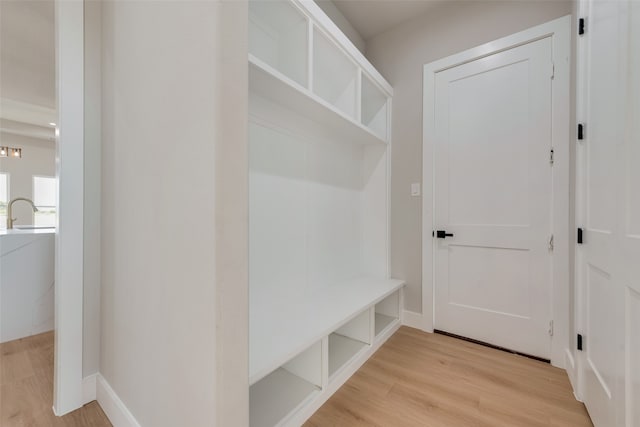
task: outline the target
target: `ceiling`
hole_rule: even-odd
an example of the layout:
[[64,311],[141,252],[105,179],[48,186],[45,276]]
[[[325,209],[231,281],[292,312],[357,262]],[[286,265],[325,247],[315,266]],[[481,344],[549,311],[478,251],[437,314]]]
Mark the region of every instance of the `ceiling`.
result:
[[366,40],[384,32],[393,27],[414,17],[428,12],[448,0],[333,0],[334,4],[351,24],[360,34]]

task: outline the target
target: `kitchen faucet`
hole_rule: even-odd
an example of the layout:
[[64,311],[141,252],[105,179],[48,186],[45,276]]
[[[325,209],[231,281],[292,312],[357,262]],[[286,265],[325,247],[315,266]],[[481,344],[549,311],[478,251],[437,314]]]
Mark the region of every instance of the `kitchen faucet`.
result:
[[35,205],[30,199],[24,198],[15,198],[9,202],[7,210],[7,229],[12,229],[14,221],[18,219],[16,218],[12,218],[12,207],[15,202],[20,201],[24,201],[30,204],[32,208],[34,213],[39,211],[38,210]]

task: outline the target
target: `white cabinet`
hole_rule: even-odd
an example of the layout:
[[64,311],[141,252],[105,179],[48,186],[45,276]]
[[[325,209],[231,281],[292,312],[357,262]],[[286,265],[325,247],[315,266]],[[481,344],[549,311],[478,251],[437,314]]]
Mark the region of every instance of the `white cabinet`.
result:
[[54,326],[54,248],[55,230],[51,229],[29,230],[0,230],[0,343],[11,341],[53,330]]
[[349,378],[400,325],[401,290],[405,282],[388,277],[388,254],[389,104],[392,93],[391,87],[312,1],[250,1],[249,110],[249,188],[250,414],[251,426],[293,426],[301,424]]

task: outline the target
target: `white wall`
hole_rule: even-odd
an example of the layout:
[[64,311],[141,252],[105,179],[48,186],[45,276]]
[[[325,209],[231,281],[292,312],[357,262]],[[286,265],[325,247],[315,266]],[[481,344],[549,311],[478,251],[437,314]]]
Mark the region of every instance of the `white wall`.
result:
[[365,41],[356,29],[351,24],[335,5],[332,0],[316,0],[316,2],[321,9],[327,14],[336,25],[351,41],[360,51],[364,53],[366,46]]
[[[32,0],[30,1],[0,1],[0,97],[49,108],[55,108],[56,104],[55,58],[54,13],[54,0]],[[45,126],[47,122],[38,124]]]
[[410,184],[422,182],[422,72],[424,64],[511,34],[571,13],[571,1],[523,1],[519,2],[483,1],[458,1],[445,3],[425,14],[367,41],[366,56],[394,88],[392,134],[393,140],[391,192],[391,276],[407,280],[405,309],[421,313],[421,199],[410,195]]
[[[33,199],[33,175],[55,177],[55,142],[19,136],[2,134],[0,139],[3,146],[22,148],[22,158],[18,159],[10,158],[0,158],[0,172],[9,174],[9,198],[24,197]],[[13,216],[18,218],[14,225],[29,225],[33,223],[33,215],[31,207],[23,202],[17,202],[13,207]],[[3,229],[7,224],[2,224]]]
[[187,1],[141,2],[104,2],[103,6],[102,33],[102,233],[101,255],[102,267],[100,372],[141,425],[155,427],[248,425],[247,290],[247,181],[246,129],[247,111],[247,2]]

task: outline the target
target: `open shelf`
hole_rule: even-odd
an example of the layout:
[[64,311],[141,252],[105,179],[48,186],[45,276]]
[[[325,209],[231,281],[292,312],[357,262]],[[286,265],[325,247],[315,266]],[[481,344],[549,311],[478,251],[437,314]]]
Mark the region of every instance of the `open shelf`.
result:
[[329,41],[326,36],[316,28],[313,37],[313,92],[352,119],[356,118],[356,87],[358,72],[358,68],[334,43]]
[[375,323],[375,336],[377,337],[387,329],[391,325],[399,319],[399,292],[394,292],[376,304],[375,309],[375,315],[374,319]]
[[293,413],[319,392],[320,388],[313,384],[293,374],[282,368],[279,368],[269,375],[250,387],[250,427],[272,427],[277,425],[289,415]]
[[368,309],[355,317],[330,335],[328,340],[329,374],[330,378],[348,363],[355,356],[372,342],[371,331],[371,309]]
[[389,316],[379,313],[375,313],[375,335],[378,336],[382,332],[398,318]]
[[320,391],[322,383],[322,342],[318,341],[250,387],[250,427],[272,427],[279,424],[290,415],[294,413],[311,398]]
[[249,1],[249,52],[253,55],[299,84],[305,86],[307,85],[308,49],[308,19],[294,6],[288,2]]
[[284,301],[280,298],[257,292],[251,292],[250,307],[250,384],[255,383],[313,344],[337,330],[375,304],[394,292],[398,291],[404,284],[403,280],[360,278],[326,287],[322,292],[308,294]]
[[362,75],[361,102],[361,123],[382,139],[387,139],[388,103],[388,97],[379,89],[375,85],[367,76]]
[[330,378],[343,367],[362,350],[367,347],[366,343],[335,333],[329,334],[329,376]]
[[[375,145],[386,144],[386,141],[330,104],[326,101],[281,73],[255,56],[249,55],[249,91],[263,100],[251,99],[254,105],[250,105],[250,113],[268,121],[282,121],[281,113],[272,108],[254,108],[256,103],[267,101],[279,105],[289,112],[312,120],[323,128],[325,133],[339,137],[342,141],[368,145]],[[297,123],[291,123],[294,127]]]
[[383,145],[387,142],[361,124],[356,122],[350,117],[304,87],[289,78],[255,56],[249,55],[249,86],[250,92],[258,97],[252,96],[251,114],[260,116],[261,119],[271,121],[282,121],[282,114],[274,109],[264,105],[260,108],[255,108],[255,104],[274,103],[295,114],[312,120],[323,128],[323,132],[347,143],[352,143],[368,145]]

